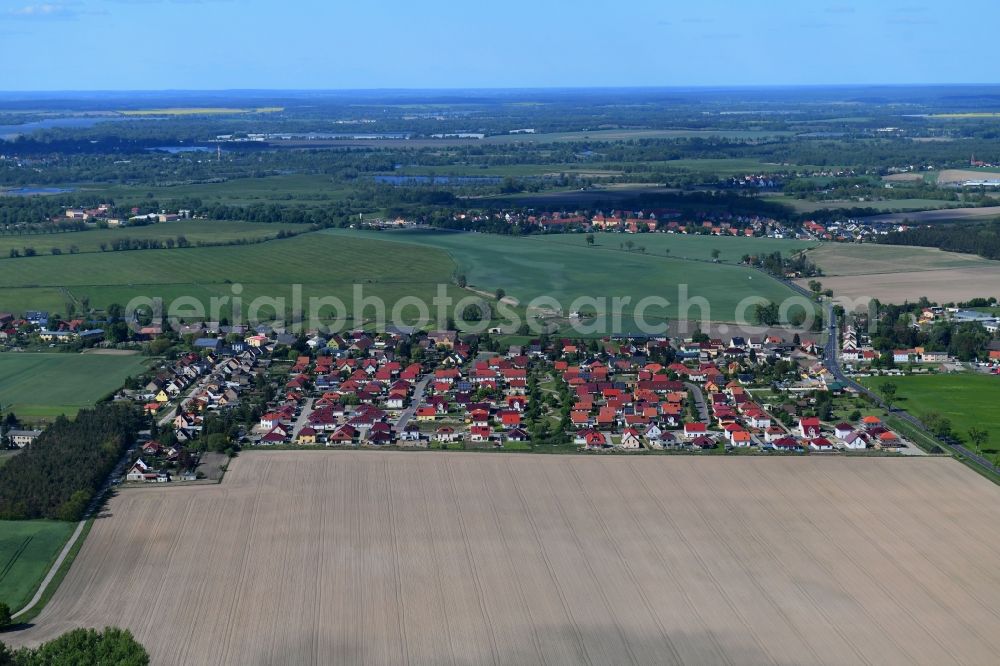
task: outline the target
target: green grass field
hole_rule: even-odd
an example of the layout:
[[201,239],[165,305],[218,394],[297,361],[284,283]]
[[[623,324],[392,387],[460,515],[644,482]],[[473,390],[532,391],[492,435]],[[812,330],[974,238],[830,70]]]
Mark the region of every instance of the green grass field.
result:
[[765,199],[791,207],[796,213],[810,213],[825,209],[836,210],[840,209],[869,208],[882,212],[934,210],[960,206],[959,202],[930,199],[905,199],[874,201],[843,200],[839,201],[812,201],[799,199],[782,195],[772,195],[764,197]]
[[132,200],[148,196],[163,201],[179,198],[200,198],[205,204],[220,203],[235,205],[245,205],[270,202],[287,204],[291,201],[299,203],[318,203],[341,198],[351,191],[349,185],[333,183],[330,178],[318,175],[294,174],[256,178],[237,178],[220,183],[162,186],[103,185],[97,184],[83,185],[78,188],[80,193],[89,193],[118,200]]
[[548,143],[592,141],[621,141],[649,139],[703,138],[714,137],[732,139],[759,139],[793,135],[791,131],[749,130],[708,130],[686,129],[608,129],[602,130],[505,135],[492,136],[482,139],[483,143]]
[[28,602],[74,529],[76,524],[44,520],[26,521],[0,521],[0,600],[8,604],[13,611],[20,609]]
[[71,354],[67,353],[0,353],[0,402],[5,410],[13,410],[20,418],[32,421],[52,419],[61,414],[73,417],[80,408],[90,406],[110,392],[120,387],[128,376],[142,373],[149,359],[136,355]]
[[[414,295],[430,301],[438,284],[450,283],[455,265],[446,252],[429,247],[416,251],[411,247],[377,242],[369,238],[312,234],[254,245],[32,257],[0,263],[0,310],[48,309],[57,312],[63,310],[68,297],[58,290],[63,287],[78,300],[88,296],[93,307],[102,308],[113,302],[125,305],[135,296],[162,297],[165,303],[182,296],[194,297],[208,309],[211,297],[233,297],[235,284],[241,285],[244,312],[255,297],[285,298],[290,310],[293,284],[301,284],[305,306],[310,297],[336,296],[351,307],[354,284],[360,284],[365,296],[377,295],[391,304],[404,296]],[[232,309],[228,302],[221,314]]]
[[163,241],[183,236],[193,245],[200,243],[222,243],[241,240],[256,240],[273,238],[281,231],[301,232],[308,229],[308,225],[254,223],[234,221],[184,220],[174,222],[134,227],[101,229],[55,234],[0,235],[0,261],[8,261],[10,249],[22,250],[26,247],[33,247],[38,254],[51,254],[52,248],[58,248],[65,254],[69,254],[71,246],[76,246],[81,253],[101,252],[101,243],[110,245],[125,238],[135,240],[153,239]]
[[[491,292],[499,288],[525,305],[533,299],[544,296],[557,298],[565,314],[572,310],[571,303],[578,297],[607,297],[609,308],[597,311],[632,313],[636,302],[647,296],[661,296],[672,302],[667,308],[651,307],[646,315],[652,322],[658,316],[672,319],[678,316],[678,286],[687,284],[690,297],[700,296],[708,300],[710,308],[707,319],[718,321],[734,321],[737,305],[741,299],[754,294],[777,302],[794,294],[787,287],[756,271],[740,266],[687,261],[675,257],[684,256],[708,258],[713,247],[720,245],[736,262],[748,247],[777,248],[782,241],[754,243],[755,239],[700,238],[661,234],[623,235],[599,234],[596,247],[586,247],[584,235],[557,235],[520,238],[472,233],[413,231],[365,232],[329,229],[321,233],[341,238],[374,238],[444,250],[451,256],[472,287]],[[647,253],[621,251],[617,245],[628,240],[647,247]],[[631,296],[631,303],[617,309],[611,307],[610,298]],[[790,243],[788,248],[801,249],[809,244]],[[693,318],[701,317],[696,307],[690,313]],[[668,246],[672,248],[670,257],[663,250]]]
[[[713,250],[718,250],[720,262],[739,263],[744,254],[755,255],[767,254],[778,251],[787,256],[819,246],[818,242],[787,239],[735,237],[727,236],[709,236],[655,233],[643,234],[595,233],[595,245],[593,249],[623,251],[626,243],[631,242],[637,247],[646,247],[646,254],[666,257],[711,260]],[[540,237],[544,242],[574,246],[586,246],[585,234],[554,234]]]
[[992,458],[1000,449],[1000,412],[996,409],[1000,401],[1000,377],[968,373],[895,377],[875,377],[863,380],[865,385],[876,389],[887,382],[897,385],[897,405],[918,417],[931,412],[936,412],[949,419],[957,436],[964,441],[968,441],[967,432],[971,427],[984,428],[989,434],[989,440],[983,447],[983,453]]

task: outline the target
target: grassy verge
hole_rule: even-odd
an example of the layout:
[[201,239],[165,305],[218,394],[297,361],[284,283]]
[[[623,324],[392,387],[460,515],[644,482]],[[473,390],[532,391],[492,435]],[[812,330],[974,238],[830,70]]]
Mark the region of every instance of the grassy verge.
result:
[[949,452],[932,437],[921,431],[908,422],[893,416],[885,416],[884,421],[891,429],[903,434],[905,438],[913,442],[924,451],[928,453],[945,454]]

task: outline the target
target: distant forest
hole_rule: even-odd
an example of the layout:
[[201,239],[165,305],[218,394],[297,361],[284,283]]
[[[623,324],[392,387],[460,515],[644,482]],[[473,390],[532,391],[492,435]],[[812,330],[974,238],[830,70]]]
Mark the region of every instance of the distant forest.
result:
[[1000,218],[986,223],[969,223],[938,225],[922,227],[891,233],[881,239],[881,243],[896,245],[910,245],[939,248],[943,250],[965,253],[975,254],[988,259],[1000,259]]

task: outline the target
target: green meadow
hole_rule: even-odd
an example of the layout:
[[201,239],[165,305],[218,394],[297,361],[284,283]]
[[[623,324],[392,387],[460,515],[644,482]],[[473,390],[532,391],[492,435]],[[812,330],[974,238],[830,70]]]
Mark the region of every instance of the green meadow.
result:
[[1000,452],[1000,411],[996,408],[1000,401],[1000,376],[969,373],[950,374],[920,375],[893,377],[876,377],[865,379],[863,383],[867,386],[875,389],[889,382],[897,386],[897,405],[918,417],[935,412],[951,421],[953,431],[964,441],[968,441],[967,431],[974,426],[989,432],[989,439],[983,447],[983,453],[992,456]]
[[75,528],[75,524],[48,520],[33,520],[29,521],[0,521],[0,601],[7,603],[13,612],[19,609],[28,602]]
[[341,183],[334,183],[329,177],[305,174],[295,174],[250,178],[236,178],[219,183],[206,183],[158,186],[152,185],[84,185],[79,188],[80,193],[92,192],[97,195],[118,200],[131,200],[147,196],[162,201],[174,199],[200,198],[205,204],[220,203],[234,205],[248,205],[256,203],[279,203],[287,205],[290,200],[300,203],[318,203],[341,198],[351,191],[351,186]]
[[192,297],[208,309],[211,299],[240,296],[245,310],[256,297],[285,298],[290,309],[294,283],[302,286],[302,298],[335,296],[351,307],[355,285],[360,285],[364,296],[378,296],[390,304],[405,296],[417,296],[430,301],[438,285],[451,283],[455,264],[446,252],[428,247],[415,252],[413,248],[366,238],[312,233],[253,245],[43,256],[0,262],[0,310],[48,309],[55,312],[63,310],[68,299],[89,298],[92,307],[103,308],[112,303],[127,304],[133,297],[163,298],[165,303],[181,297]]
[[122,385],[127,377],[139,374],[147,368],[148,359],[137,355],[76,354],[70,353],[23,353],[9,352],[0,354],[0,403],[5,411],[14,411],[20,418],[31,421],[50,420],[61,414],[73,417],[80,408],[92,406],[95,402]]
[[10,250],[15,249],[21,252],[27,247],[33,248],[38,254],[51,254],[53,247],[68,255],[74,245],[80,253],[101,252],[101,244],[109,246],[124,239],[137,240],[158,240],[162,242],[182,236],[192,245],[203,243],[225,243],[243,240],[254,241],[273,238],[281,231],[301,232],[308,229],[308,225],[255,223],[235,221],[182,220],[151,225],[119,228],[97,229],[75,232],[43,234],[0,235],[0,261],[9,261]]
[[[743,253],[782,248],[793,252],[811,244],[769,240],[690,237],[664,234],[597,234],[594,247],[587,246],[584,234],[517,237],[472,233],[407,230],[399,231],[369,231],[327,230],[321,233],[341,238],[359,238],[390,241],[401,246],[418,246],[447,252],[472,287],[489,292],[501,289],[525,306],[530,301],[543,296],[557,299],[566,314],[577,297],[607,298],[608,309],[594,308],[599,312],[633,313],[635,304],[645,296],[660,296],[672,302],[668,307],[652,307],[646,312],[649,320],[678,318],[679,289],[685,284],[690,298],[703,297],[710,306],[708,319],[715,321],[734,321],[738,304],[747,296],[757,296],[776,301],[795,295],[789,288],[757,271],[732,264],[685,260],[679,257],[710,259],[712,248],[719,247],[736,262]],[[627,241],[646,246],[646,252],[625,251],[618,245]],[[631,302],[613,309],[610,298],[630,296]],[[700,310],[696,308],[688,312],[693,318],[701,318]]]

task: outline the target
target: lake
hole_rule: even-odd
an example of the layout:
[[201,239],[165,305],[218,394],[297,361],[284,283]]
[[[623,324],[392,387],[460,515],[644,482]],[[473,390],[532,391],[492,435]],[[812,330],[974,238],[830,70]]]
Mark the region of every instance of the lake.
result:
[[99,123],[125,120],[129,118],[114,116],[74,116],[70,117],[47,118],[43,120],[14,125],[0,125],[0,139],[13,139],[20,135],[30,134],[36,131],[55,128],[89,128]]
[[75,188],[45,187],[22,187],[8,190],[0,190],[0,195],[7,196],[25,196],[48,195],[53,195],[67,193],[75,191]]

